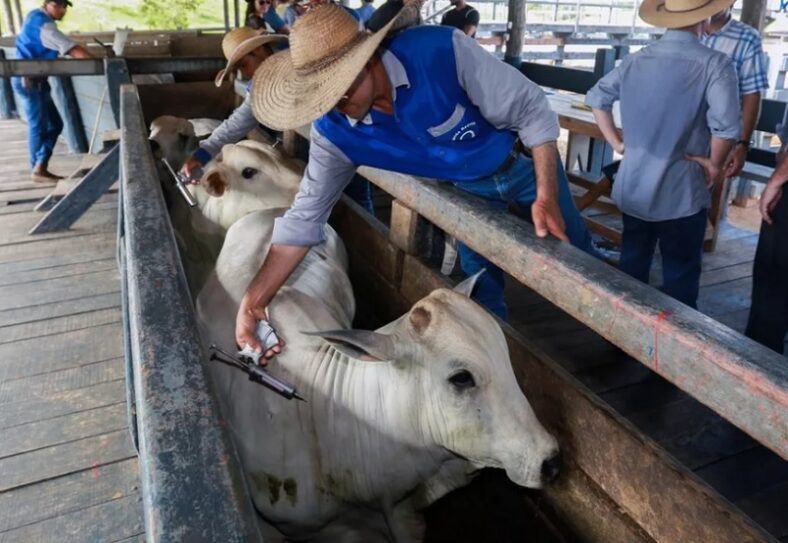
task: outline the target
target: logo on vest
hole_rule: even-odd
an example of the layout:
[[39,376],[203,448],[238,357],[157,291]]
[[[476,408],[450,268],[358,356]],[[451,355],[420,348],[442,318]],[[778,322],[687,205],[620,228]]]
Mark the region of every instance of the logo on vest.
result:
[[454,133],[452,137],[452,141],[460,141],[472,139],[476,137],[474,129],[477,123],[475,121],[466,124],[461,127]]

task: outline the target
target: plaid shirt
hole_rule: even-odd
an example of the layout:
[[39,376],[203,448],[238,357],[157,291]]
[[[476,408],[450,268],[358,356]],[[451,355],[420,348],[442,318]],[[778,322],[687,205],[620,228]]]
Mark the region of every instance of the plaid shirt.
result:
[[755,29],[732,18],[718,32],[705,35],[702,39],[702,43],[711,48],[724,53],[730,57],[738,75],[740,96],[762,91],[768,88],[768,75],[767,60],[762,49],[761,37]]

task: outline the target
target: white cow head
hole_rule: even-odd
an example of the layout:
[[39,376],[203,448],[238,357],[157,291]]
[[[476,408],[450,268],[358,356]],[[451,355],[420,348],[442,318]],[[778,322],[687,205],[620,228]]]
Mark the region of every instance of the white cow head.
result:
[[512,368],[504,335],[495,320],[469,297],[476,277],[472,277],[453,290],[439,289],[417,303],[406,315],[377,332],[354,330],[317,333],[341,351],[356,358],[383,361],[393,364],[402,380],[399,384],[407,390],[409,416],[424,440],[468,460],[476,467],[503,468],[513,482],[522,486],[538,488],[556,477],[559,467],[557,441],[543,428],[519,387]]
[[290,207],[297,191],[301,177],[300,168],[289,159],[268,145],[248,140],[237,144],[225,145],[222,149],[221,155],[209,164],[201,181],[205,193],[195,192],[204,215],[213,222],[227,228],[240,218],[253,211]]
[[192,124],[186,119],[169,115],[163,115],[153,120],[150,126],[150,140],[154,153],[166,159],[176,172],[197,147],[197,138]]

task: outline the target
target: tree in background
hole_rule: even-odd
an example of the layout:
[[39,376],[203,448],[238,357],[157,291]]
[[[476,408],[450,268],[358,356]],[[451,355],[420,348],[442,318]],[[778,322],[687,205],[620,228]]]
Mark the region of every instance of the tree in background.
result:
[[165,29],[188,28],[191,15],[199,9],[204,0],[143,0],[140,9],[140,13],[144,19],[147,26],[153,29]]

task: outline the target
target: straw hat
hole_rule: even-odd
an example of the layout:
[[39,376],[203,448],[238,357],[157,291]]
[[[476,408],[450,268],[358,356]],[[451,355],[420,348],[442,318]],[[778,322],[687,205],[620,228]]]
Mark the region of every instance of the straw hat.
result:
[[376,33],[359,31],[358,22],[339,5],[328,4],[317,6],[299,18],[291,29],[289,50],[274,54],[259,67],[254,76],[251,93],[251,102],[254,113],[259,121],[273,129],[286,130],[305,125],[331,110],[350,87],[397,19],[396,17]]
[[267,43],[287,41],[287,36],[274,34],[261,34],[260,32],[249,27],[239,27],[228,32],[224,37],[222,41],[222,48],[224,56],[228,59],[226,67],[218,72],[215,78],[216,87],[220,86],[226,75],[230,73],[235,63],[245,56],[259,47]]
[[644,0],[639,9],[639,15],[642,20],[656,27],[673,28],[679,28],[696,24],[733,5],[736,0]]

